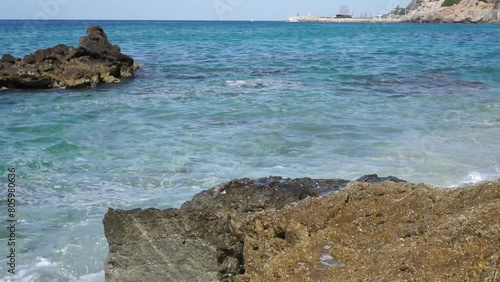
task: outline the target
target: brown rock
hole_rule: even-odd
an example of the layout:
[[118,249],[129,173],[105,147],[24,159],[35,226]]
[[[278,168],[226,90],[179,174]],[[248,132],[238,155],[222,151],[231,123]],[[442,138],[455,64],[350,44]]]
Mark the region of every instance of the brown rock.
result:
[[14,64],[16,62],[16,58],[9,54],[4,54],[0,60],[1,61],[5,63]]
[[60,44],[50,48],[38,50],[33,54],[26,55],[22,61],[6,53],[1,59],[3,63],[0,69],[0,88],[42,88],[63,87],[70,88],[95,87],[101,83],[114,83],[119,82],[121,78],[130,78],[137,67],[129,56],[122,54],[119,47],[110,43],[102,28],[98,26],[90,26],[87,31],[87,36],[81,37],[80,46],[76,48]]
[[310,198],[274,213],[261,213],[245,223],[242,227],[245,245],[244,250],[245,274],[238,277],[237,281],[427,281],[494,281],[500,274],[500,180],[470,187],[457,189],[436,189],[422,184],[394,183],[369,184],[353,183],[338,193],[321,198]]
[[354,182],[338,192],[328,194],[343,187],[349,181],[341,180],[286,179],[274,177],[255,180],[245,179],[233,181],[198,194],[179,209],[119,211],[110,209],[104,220],[105,233],[111,248],[105,273],[107,281],[314,281],[494,281],[500,274],[500,180],[458,189],[432,188],[423,184],[379,182],[380,178],[371,175],[359,179],[367,182]]
[[105,233],[110,246],[106,274],[106,281],[233,281],[235,276],[244,272],[243,246],[242,235],[238,230],[243,221],[256,212],[280,209],[286,205],[311,196],[316,197],[322,194],[337,190],[345,185],[349,181],[341,180],[283,179],[279,177],[271,177],[255,180],[245,179],[235,180],[210,190],[199,193],[191,200],[182,205],[181,209],[119,211],[110,209],[104,219]]
[[39,71],[47,72],[52,71],[54,68],[54,66],[50,64],[44,64],[46,65],[41,65],[39,69],[41,70]]
[[36,59],[34,55],[28,54],[30,55],[25,55],[24,59],[23,57],[23,62],[27,64],[34,64],[36,61]]

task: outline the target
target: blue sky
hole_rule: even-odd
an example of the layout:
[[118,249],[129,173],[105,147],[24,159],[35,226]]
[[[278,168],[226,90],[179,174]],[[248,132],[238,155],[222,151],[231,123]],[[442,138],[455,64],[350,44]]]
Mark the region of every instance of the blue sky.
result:
[[129,1],[125,0],[0,0],[0,19],[119,19],[142,20],[282,20],[289,16],[293,16],[299,13],[303,15],[307,14],[327,16],[336,14],[341,6],[347,4],[354,16],[359,16],[363,12],[374,15],[385,13],[397,5],[406,6],[411,0],[318,0],[312,1],[298,0],[156,0]]

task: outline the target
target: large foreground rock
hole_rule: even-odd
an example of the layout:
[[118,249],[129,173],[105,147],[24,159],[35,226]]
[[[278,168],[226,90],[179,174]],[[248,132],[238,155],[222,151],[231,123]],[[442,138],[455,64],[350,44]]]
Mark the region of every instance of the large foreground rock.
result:
[[9,54],[3,55],[0,60],[0,88],[29,88],[44,89],[57,87],[70,88],[95,87],[101,83],[114,83],[119,82],[121,78],[129,78],[133,76],[133,71],[137,68],[132,58],[123,54],[118,46],[112,44],[108,41],[107,36],[100,26],[90,26],[87,31],[87,36],[82,37],[77,48],[60,44],[51,48],[38,50],[33,54],[26,55],[23,59],[15,58]]
[[278,177],[255,180],[246,179],[236,180],[196,195],[179,209],[122,211],[110,209],[104,219],[105,232],[110,248],[106,271],[106,281],[245,281],[249,282],[272,281],[489,281],[500,274],[500,180],[460,189],[439,189],[420,184],[405,183],[396,178],[380,178],[368,175],[351,184],[344,180],[282,179]]
[[196,195],[179,209],[158,210],[154,209],[129,211],[109,210],[104,219],[105,234],[108,239],[110,250],[106,271],[107,281],[217,281],[224,280],[231,281],[235,276],[244,272],[243,248],[244,236],[239,230],[241,224],[254,214],[266,210],[275,210],[311,196],[316,197],[337,190],[346,185],[349,181],[341,180],[286,179],[271,177],[256,180],[244,179],[236,180]]
[[245,235],[244,243],[245,274],[238,281],[254,282],[269,281],[498,281],[500,273],[500,182],[496,181],[457,190],[437,189],[422,184],[396,183],[387,182],[379,184],[353,183],[337,194],[321,198],[310,198],[274,213],[261,213],[246,222],[241,229]]

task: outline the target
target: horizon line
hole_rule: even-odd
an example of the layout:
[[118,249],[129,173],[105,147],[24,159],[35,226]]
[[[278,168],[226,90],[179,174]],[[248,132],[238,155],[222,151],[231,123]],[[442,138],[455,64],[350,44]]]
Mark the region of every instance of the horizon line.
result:
[[27,19],[4,19],[0,18],[0,21],[30,21],[34,22],[57,21],[201,21],[222,22],[229,21],[234,22],[241,21],[248,22],[246,21],[255,22],[276,22],[283,21],[286,19],[280,20],[266,20],[260,19],[262,20],[248,19],[49,19],[43,20]]

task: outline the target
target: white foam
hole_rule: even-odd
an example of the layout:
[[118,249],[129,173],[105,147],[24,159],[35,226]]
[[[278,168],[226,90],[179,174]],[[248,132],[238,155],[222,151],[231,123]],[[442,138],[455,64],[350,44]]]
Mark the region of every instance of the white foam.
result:
[[61,249],[56,251],[57,252],[63,254],[61,255],[66,255],[68,251],[68,246],[65,246],[65,247]]
[[230,80],[226,81],[226,85],[229,87],[246,88],[260,88],[269,87],[273,85],[273,83],[269,81],[265,81],[258,79],[256,80]]
[[104,271],[100,271],[102,272],[87,274],[77,278],[70,278],[70,282],[100,282],[105,280],[105,275]]
[[38,267],[44,267],[57,266],[57,263],[54,263],[49,260],[45,258],[39,257],[37,257],[37,262],[35,266]]
[[450,186],[451,187],[464,186],[471,185],[487,181],[491,181],[500,178],[500,171],[496,171],[491,173],[482,173],[475,171],[470,172],[458,185]]
[[58,263],[53,262],[48,259],[41,257],[36,257],[36,261],[33,265],[29,266],[23,266],[17,267],[15,275],[2,277],[4,278],[0,280],[0,282],[4,282],[16,281],[23,282],[40,281],[39,272],[40,274],[40,269],[44,268],[53,267],[57,267]]
[[228,80],[225,82],[226,86],[230,87],[243,88],[281,88],[288,85],[292,85],[292,83],[290,82],[280,80],[264,79],[251,79],[249,80]]
[[246,81],[242,80],[228,80],[227,82],[226,80],[226,85],[230,87],[242,87],[246,85]]
[[[58,263],[51,262],[51,261],[45,258],[37,257],[37,262],[32,266],[22,270],[16,271],[15,275],[4,276],[3,278],[0,278],[0,282],[23,282],[42,281],[40,275],[40,268],[53,267],[58,267]],[[65,277],[71,282],[101,282],[105,280],[105,273],[103,269],[102,271],[94,273],[90,273],[77,277],[64,271],[58,271],[58,273]]]
[[466,180],[467,182],[476,183],[480,182],[485,180],[485,178],[481,173],[474,171],[467,175]]

